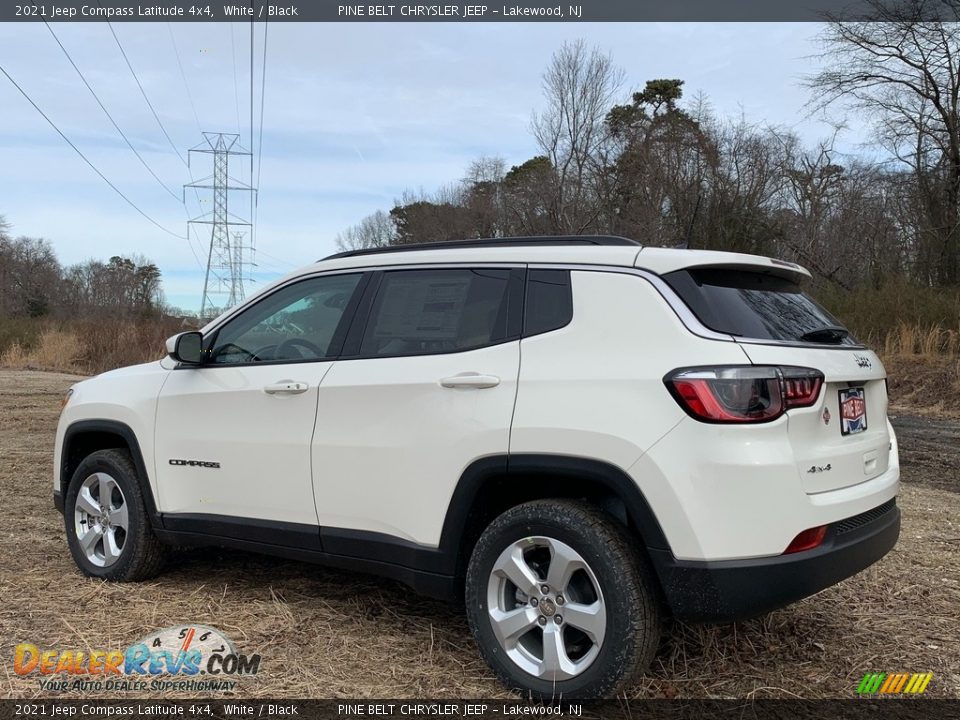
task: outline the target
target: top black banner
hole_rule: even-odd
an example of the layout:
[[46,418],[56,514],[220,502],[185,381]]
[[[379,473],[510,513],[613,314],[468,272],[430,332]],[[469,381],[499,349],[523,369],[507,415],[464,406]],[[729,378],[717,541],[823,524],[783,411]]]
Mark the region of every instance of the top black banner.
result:
[[809,0],[577,0],[561,2],[518,0],[504,4],[495,4],[481,0],[435,4],[405,4],[335,3],[328,0],[290,0],[223,2],[164,0],[140,3],[123,0],[56,0],[36,3],[0,2],[0,21],[49,22],[157,21],[212,22],[553,22],[559,23],[680,21],[739,22],[810,22],[830,19],[869,20],[878,17],[878,7],[907,6],[916,12],[917,19],[957,20],[955,0]]

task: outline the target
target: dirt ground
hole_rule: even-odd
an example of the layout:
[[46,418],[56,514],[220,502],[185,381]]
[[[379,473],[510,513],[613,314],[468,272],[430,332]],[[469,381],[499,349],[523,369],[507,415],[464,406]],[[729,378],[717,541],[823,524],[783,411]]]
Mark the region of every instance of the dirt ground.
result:
[[[28,641],[47,648],[120,649],[156,629],[184,623],[203,623],[224,631],[241,651],[263,655],[259,675],[242,679],[237,694],[247,697],[508,697],[479,658],[461,610],[421,598],[394,582],[231,551],[205,550],[178,553],[163,576],[144,584],[109,584],[85,578],[76,570],[66,548],[62,520],[51,503],[52,444],[61,395],[77,377],[26,371],[0,371],[0,494],[5,510],[0,538],[0,679],[3,696],[23,698],[42,696],[35,677],[21,678],[13,673],[14,646]],[[927,695],[960,698],[960,422],[900,415],[894,419],[901,445],[903,530],[899,544],[883,561],[838,586],[761,619],[709,628],[672,625],[651,671],[628,689],[628,697],[850,698],[865,672],[933,672]]]

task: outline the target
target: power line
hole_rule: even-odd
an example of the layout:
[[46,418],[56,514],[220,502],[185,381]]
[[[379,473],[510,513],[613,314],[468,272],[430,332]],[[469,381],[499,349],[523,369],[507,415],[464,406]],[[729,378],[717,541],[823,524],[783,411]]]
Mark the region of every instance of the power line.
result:
[[[251,85],[250,98],[251,123],[250,128],[251,159],[250,164],[250,184],[254,191],[251,195],[251,247],[256,247],[258,206],[260,176],[262,164],[262,142],[265,94],[268,29],[268,22],[264,22],[261,79],[260,112],[257,148],[255,150],[253,144],[254,75],[253,71],[254,63],[253,25],[251,21],[251,43],[250,52],[251,64],[250,81]],[[254,151],[256,155],[256,179],[254,179]]]
[[[111,123],[138,159],[159,184],[183,207],[186,214],[182,198],[177,196],[156,174],[135,148],[103,103],[52,28],[45,20],[44,22],[47,28],[87,88]],[[198,264],[202,269],[202,265],[190,239],[188,227],[188,234],[185,238],[191,253]]]
[[[111,123],[138,159],[156,180],[183,208],[188,220],[189,218],[183,198],[178,196],[160,179],[135,148],[105,106],[71,56],[50,25],[44,21],[47,28],[87,88]],[[188,233],[185,238],[192,254],[199,267],[203,267],[191,241],[188,225]]]
[[153,115],[163,134],[174,151],[184,164],[188,164],[168,134],[155,109],[149,99],[138,77],[136,72],[132,66],[122,45],[110,22],[106,22],[108,27],[115,40],[118,47],[142,95]]
[[234,79],[235,100],[236,116],[238,135],[242,132],[241,130],[239,98],[238,75],[236,61],[235,35],[233,23],[229,23],[230,29],[231,48],[232,54],[232,67]]
[[161,180],[136,149],[114,119],[75,62],[48,22],[44,20],[45,25],[82,81],[113,126],[123,139],[127,145],[141,163],[166,192],[179,202],[182,200]]
[[172,30],[171,22],[166,23],[178,66],[184,85],[186,92],[196,123],[198,132],[202,133],[202,129],[186,76],[184,71],[176,42]]
[[34,108],[61,137],[84,161],[89,167],[138,213],[158,228],[175,237],[183,239],[183,236],[178,235],[163,226],[143,211],[108,179],[79,149],[42,110],[25,91],[10,75],[1,64],[0,70],[14,86]]
[[251,186],[253,182],[253,152],[254,148],[253,144],[254,122],[254,20],[250,20],[250,69],[249,73],[250,87],[250,100],[249,107],[250,111],[249,134],[249,145],[251,153],[250,160],[250,175]]
[[[116,35],[111,26],[111,31],[139,87],[158,124],[169,142],[186,167],[191,181],[191,186],[196,182],[188,162],[184,161],[177,148],[172,142],[130,64]],[[202,135],[202,129],[186,76],[170,22],[166,22],[167,27],[179,70],[190,105],[194,116],[198,131]],[[205,267],[193,247],[190,231],[190,215],[186,205],[186,197],[184,193],[182,200],[188,227],[186,238],[192,254],[201,270]],[[202,213],[203,209],[198,190],[194,187],[194,193],[198,207],[198,212]]]
[[188,214],[187,233],[187,237],[186,237],[191,253],[201,270],[205,268],[199,257],[194,249],[193,244],[190,238],[190,227],[189,216]]
[[300,267],[300,266],[279,258],[271,255],[262,251],[258,251],[258,254],[266,257],[287,266],[291,268],[296,268]]
[[249,71],[250,93],[249,109],[250,113],[249,136],[250,161],[249,168],[250,175],[249,184],[254,190],[250,194],[250,237],[251,253],[256,253],[256,232],[255,219],[257,190],[254,185],[254,153],[255,149],[253,144],[254,126],[254,30],[254,21],[251,17],[250,26]]
[[[176,41],[172,29],[170,21],[166,23],[171,43],[175,54],[176,60],[186,93],[196,124],[198,132],[202,134],[202,129],[183,66]],[[185,194],[181,199],[187,220],[187,234],[186,238],[192,254],[201,270],[205,267],[194,249],[190,231],[190,215],[186,205],[186,198]],[[194,188],[194,192],[198,205],[198,210],[202,213],[202,204],[199,197],[198,191]],[[195,181],[188,163],[187,167],[192,183]]]
[[254,187],[259,188],[260,180],[260,172],[262,164],[262,143],[266,75],[267,43],[268,22],[264,22],[264,26],[261,92],[260,101],[260,114],[259,133],[257,149],[257,181]]

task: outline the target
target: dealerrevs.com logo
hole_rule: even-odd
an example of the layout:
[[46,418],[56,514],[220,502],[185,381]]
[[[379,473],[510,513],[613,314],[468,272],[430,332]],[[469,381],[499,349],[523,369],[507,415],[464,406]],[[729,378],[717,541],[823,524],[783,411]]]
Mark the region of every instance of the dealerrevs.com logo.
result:
[[96,690],[101,691],[156,691],[169,690],[192,691],[228,691],[236,689],[238,677],[256,675],[260,669],[261,655],[238,653],[230,640],[216,629],[204,625],[192,624],[170,627],[150,634],[124,649],[87,650],[63,648],[42,648],[30,643],[21,643],[15,648],[13,669],[17,676],[36,676],[42,691]]

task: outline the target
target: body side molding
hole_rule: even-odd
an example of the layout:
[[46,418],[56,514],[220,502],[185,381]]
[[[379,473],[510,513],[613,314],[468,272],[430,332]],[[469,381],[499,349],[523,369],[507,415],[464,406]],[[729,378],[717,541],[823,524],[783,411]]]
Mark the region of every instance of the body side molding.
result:
[[162,527],[169,532],[183,532],[209,536],[288,547],[311,551],[318,551],[322,550],[319,528],[315,525],[242,517],[196,513],[161,513]]

